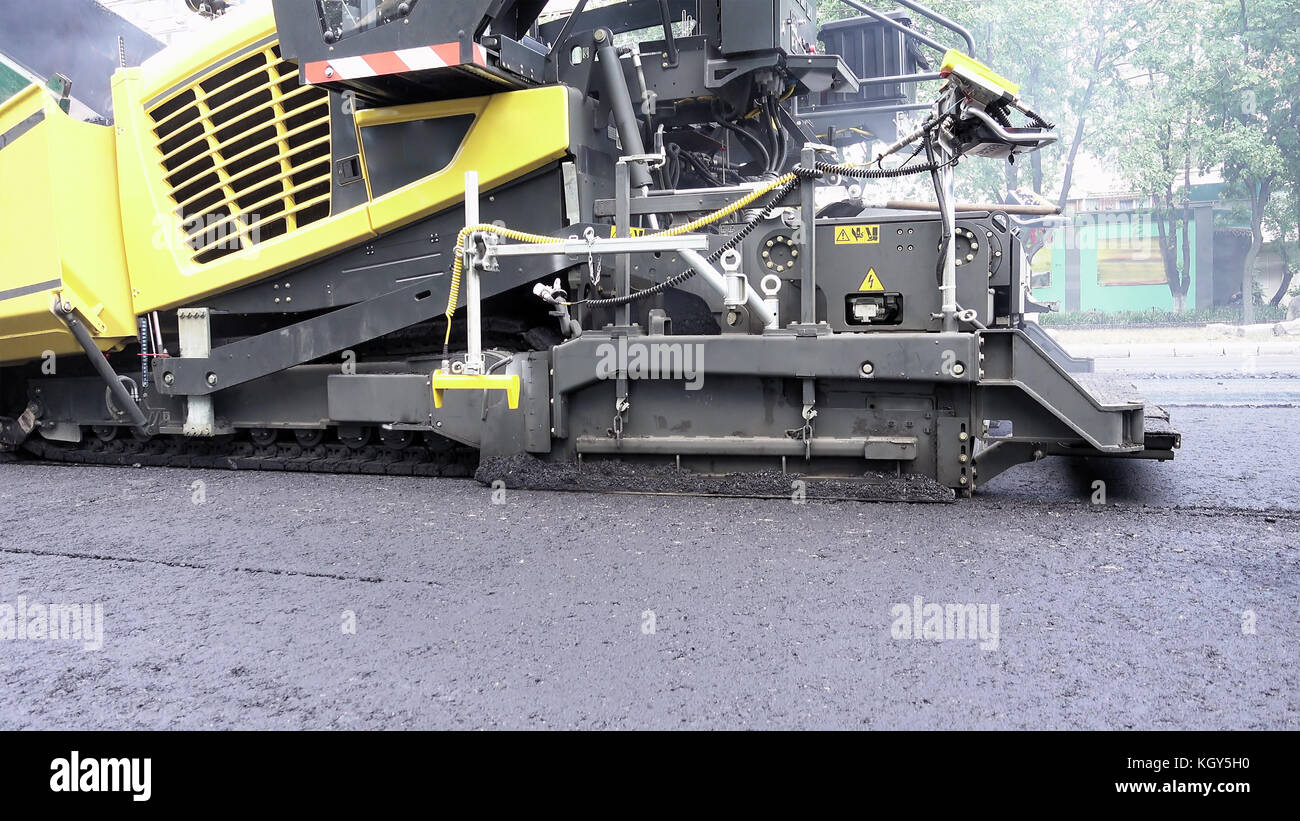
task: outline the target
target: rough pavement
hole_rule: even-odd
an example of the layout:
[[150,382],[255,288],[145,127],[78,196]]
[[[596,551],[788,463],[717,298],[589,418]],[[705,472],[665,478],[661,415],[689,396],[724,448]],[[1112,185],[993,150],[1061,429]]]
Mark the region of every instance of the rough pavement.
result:
[[[1295,641],[1300,620],[1300,489],[1293,451],[1300,408],[1180,408],[1173,413],[1185,447],[1173,463],[1072,464],[1049,460],[1006,473],[975,499],[933,506],[506,492],[503,505],[493,505],[491,490],[465,480],[0,464],[0,602],[101,602],[104,609],[104,648],[85,651],[78,642],[0,641],[0,728],[1300,728],[1300,678]],[[894,605],[924,602],[999,605],[998,649],[967,640],[893,639]],[[1106,481],[1107,505],[1088,503],[1096,478]],[[345,610],[356,614],[356,633],[344,633]]]

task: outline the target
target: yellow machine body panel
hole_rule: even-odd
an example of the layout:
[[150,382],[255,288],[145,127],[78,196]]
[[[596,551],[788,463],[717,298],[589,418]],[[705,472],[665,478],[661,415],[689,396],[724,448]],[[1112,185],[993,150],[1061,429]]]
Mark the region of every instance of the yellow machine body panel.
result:
[[208,28],[200,49],[168,48],[135,69],[119,71],[113,79],[113,99],[117,125],[121,204],[136,312],[187,305],[356,243],[373,235],[364,203],[337,215],[331,209],[330,103],[327,91],[298,83],[298,66],[280,59],[273,15],[255,7],[226,15]]
[[437,171],[378,197],[372,188],[370,211],[373,229],[379,234],[443,210],[463,200],[465,171],[478,170],[480,188],[485,191],[531,172],[565,156],[570,146],[569,90],[562,86],[551,86],[467,99],[363,110],[356,113],[368,186],[374,164],[395,161],[392,157],[367,157],[365,131],[389,124],[473,115],[468,131],[448,165]]
[[[112,80],[114,127],[91,125],[69,119],[45,90],[34,86],[0,107],[0,134],[40,113],[43,120],[0,151],[4,185],[0,289],[0,364],[81,350],[49,307],[56,291],[77,307],[106,351],[136,336],[135,317],[151,311],[201,305],[204,298],[226,292],[334,253],[454,206],[463,200],[464,172],[475,169],[485,192],[564,157],[570,148],[570,90],[558,85],[473,98],[357,111],[354,118],[340,117],[326,90],[298,83],[298,66],[281,59],[273,16],[266,5],[235,9],[205,29],[202,39],[163,50],[139,67],[118,70]],[[367,200],[336,214],[332,208],[332,177],[339,158],[332,155],[332,130],[354,120]],[[389,151],[385,139],[372,140],[384,127],[441,120],[469,122],[437,147],[446,160],[439,168],[420,166],[423,145],[416,139]],[[377,191],[372,185],[377,168],[392,177],[394,167],[410,176]],[[383,147],[366,154],[368,142]]]
[[375,197],[369,186],[375,165],[402,161],[390,156],[361,156],[370,201],[335,214],[329,184],[338,158],[331,155],[331,105],[326,90],[298,84],[298,66],[280,59],[273,16],[254,7],[227,14],[210,28],[199,50],[168,48],[137,68],[118,71],[113,82],[121,205],[136,313],[198,304],[204,297],[224,292],[327,255],[455,205],[463,199],[464,171],[476,169],[484,190],[517,178],[564,156],[570,145],[568,89],[556,86],[461,100],[357,111],[358,140],[364,147],[366,130],[396,123],[472,115],[473,121],[447,166]]
[[136,336],[135,318],[132,311],[117,194],[113,128],[80,122],[66,115],[46,89],[34,84],[0,105],[0,173],[4,188],[0,201],[0,364],[15,364],[53,354],[82,353],[81,348],[50,308],[56,298],[75,307],[105,352]]

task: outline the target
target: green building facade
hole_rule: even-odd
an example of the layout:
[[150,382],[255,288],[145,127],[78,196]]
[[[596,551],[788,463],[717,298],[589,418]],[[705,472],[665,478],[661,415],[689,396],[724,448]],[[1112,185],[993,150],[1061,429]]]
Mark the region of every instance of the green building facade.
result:
[[[1174,310],[1176,306],[1167,281],[1159,245],[1157,225],[1147,210],[1084,211],[1072,215],[1070,226],[1053,230],[1051,241],[1034,256],[1032,294],[1039,303],[1057,303],[1061,312],[1096,311],[1107,313],[1123,311]],[[1186,300],[1186,309],[1210,308],[1215,302],[1213,284],[1214,202],[1193,203],[1193,220],[1189,226],[1191,258],[1190,282]],[[1177,242],[1181,269],[1183,241],[1180,235]]]

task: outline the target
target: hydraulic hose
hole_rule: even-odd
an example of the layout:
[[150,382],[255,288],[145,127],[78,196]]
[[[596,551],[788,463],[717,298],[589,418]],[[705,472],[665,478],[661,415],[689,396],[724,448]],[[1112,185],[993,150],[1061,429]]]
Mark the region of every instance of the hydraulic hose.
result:
[[769,150],[760,139],[736,124],[720,120],[719,124],[725,129],[738,135],[748,145],[756,151],[758,159],[762,162],[764,170],[770,169],[773,164]]
[[[598,29],[596,35],[598,61],[604,77],[606,90],[618,133],[625,153],[629,155],[638,156],[646,153],[638,122],[616,47],[614,46],[612,33],[606,29]],[[629,169],[632,188],[649,189],[653,182],[645,163],[633,163]]]
[[74,314],[71,309],[64,310],[63,304],[56,300],[53,311],[58,318],[62,320],[82,348],[91,364],[104,382],[116,405],[137,429],[145,429],[148,425],[148,420],[143,411],[122,383],[120,378],[99,349],[88,329]]

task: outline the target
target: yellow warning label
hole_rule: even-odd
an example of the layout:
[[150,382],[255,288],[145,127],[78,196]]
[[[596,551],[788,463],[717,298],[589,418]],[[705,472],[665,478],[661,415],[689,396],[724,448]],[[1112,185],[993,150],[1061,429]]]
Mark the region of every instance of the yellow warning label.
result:
[[883,292],[885,289],[881,280],[878,276],[874,268],[870,268],[860,286],[859,291],[864,292]]
[[[632,227],[629,232],[629,237],[643,237],[646,233],[646,228]],[[617,234],[617,226],[610,226],[610,238],[616,238]]]
[[854,226],[841,226],[836,229],[835,244],[876,244],[880,242],[879,225],[858,225]]

